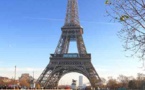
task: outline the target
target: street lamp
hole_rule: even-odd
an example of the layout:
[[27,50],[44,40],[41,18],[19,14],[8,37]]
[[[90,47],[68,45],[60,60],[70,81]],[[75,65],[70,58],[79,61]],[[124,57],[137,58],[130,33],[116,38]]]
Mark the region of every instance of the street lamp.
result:
[[16,66],[15,64],[14,76],[14,90],[15,90],[15,89],[16,83],[15,85],[16,81]]

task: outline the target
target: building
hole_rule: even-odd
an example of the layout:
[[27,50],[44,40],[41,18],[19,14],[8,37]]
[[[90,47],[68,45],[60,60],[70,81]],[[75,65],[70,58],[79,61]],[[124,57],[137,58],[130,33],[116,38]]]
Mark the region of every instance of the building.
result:
[[34,78],[27,73],[25,73],[20,76],[22,77],[19,77],[20,82],[22,80],[32,80]]
[[83,76],[79,76],[79,86],[83,86]]
[[7,89],[5,88],[10,89],[12,89],[17,87],[18,89],[19,85],[19,81],[14,79],[10,79],[7,77],[0,77],[0,89]]
[[79,84],[78,88],[81,90],[83,89],[83,76],[79,76]]
[[0,82],[2,82],[7,83],[12,81],[12,79],[10,79],[7,77],[0,77]]

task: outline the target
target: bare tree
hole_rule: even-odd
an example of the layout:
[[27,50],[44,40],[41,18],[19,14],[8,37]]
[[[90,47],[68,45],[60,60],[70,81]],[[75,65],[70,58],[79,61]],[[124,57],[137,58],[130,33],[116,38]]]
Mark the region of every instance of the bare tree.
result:
[[114,90],[118,88],[119,86],[120,88],[120,86],[116,79],[112,78],[113,77],[108,77],[107,87],[111,89],[115,89]]
[[128,88],[131,89],[136,89],[137,87],[136,80],[130,80],[128,84]]
[[116,79],[118,79],[120,84],[125,87],[128,88],[129,77],[122,75],[118,75],[120,76]]
[[131,56],[136,55],[142,60],[144,61],[145,59],[145,0],[106,0],[105,4],[107,4],[107,9],[106,11],[108,16],[110,16],[113,20],[118,21],[123,25],[122,29],[120,30],[118,34],[124,42],[124,46],[125,50],[128,50],[132,52],[131,55]]

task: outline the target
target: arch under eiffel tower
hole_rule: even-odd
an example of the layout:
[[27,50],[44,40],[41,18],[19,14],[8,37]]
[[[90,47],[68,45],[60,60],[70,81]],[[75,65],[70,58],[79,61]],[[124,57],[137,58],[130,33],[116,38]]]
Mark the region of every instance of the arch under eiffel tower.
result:
[[[59,42],[55,51],[55,53],[50,55],[50,61],[49,63],[43,71],[39,78],[38,77],[37,83],[38,83],[43,87],[48,88],[52,88],[57,87],[58,83],[62,76],[63,76],[68,73],[73,72],[77,72],[82,74],[87,77],[93,87],[97,87],[97,83],[100,82],[100,78],[96,71],[91,62],[91,54],[87,53],[85,45],[83,39],[82,35],[83,33],[83,29],[80,25],[78,14],[78,5],[77,0],[68,0],[66,17],[64,26],[61,28],[62,32]],[[76,41],[78,50],[78,53],[68,53],[69,45],[69,43],[72,41]]]

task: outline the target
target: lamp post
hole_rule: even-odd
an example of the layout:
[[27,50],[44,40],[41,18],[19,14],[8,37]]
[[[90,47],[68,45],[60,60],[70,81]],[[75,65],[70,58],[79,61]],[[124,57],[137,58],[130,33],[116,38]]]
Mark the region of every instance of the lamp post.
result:
[[33,88],[35,88],[34,76],[34,70],[33,73]]
[[14,90],[15,90],[15,85],[16,87],[15,83],[16,85],[16,66],[15,64],[14,76]]
[[31,88],[35,88],[35,82],[34,79],[35,81],[34,76],[34,70],[33,73],[31,81]]

